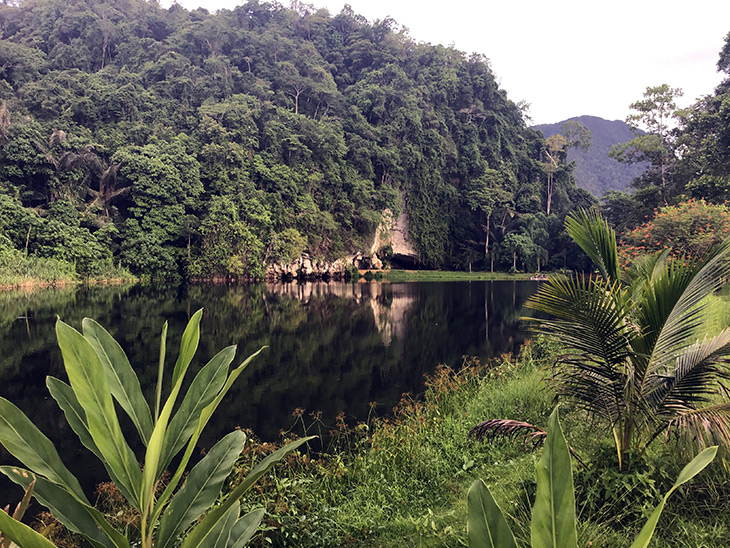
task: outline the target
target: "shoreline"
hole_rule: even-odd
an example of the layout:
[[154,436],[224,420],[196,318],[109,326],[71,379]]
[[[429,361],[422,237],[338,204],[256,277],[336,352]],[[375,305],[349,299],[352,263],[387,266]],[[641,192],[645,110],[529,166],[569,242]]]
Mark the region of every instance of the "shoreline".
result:
[[[530,281],[535,273],[522,273],[512,274],[505,272],[473,272],[430,270],[362,270],[360,279],[350,279],[347,283],[370,283],[375,282],[390,283],[438,281],[444,282],[455,281]],[[66,288],[79,285],[118,285],[140,283],[141,279],[111,278],[107,279],[94,279],[81,281],[64,279],[52,281],[29,279],[22,280],[17,282],[0,284],[0,291],[22,290],[27,291],[50,288]],[[185,283],[198,284],[209,284],[213,285],[230,284],[237,285],[253,283],[260,283],[264,281],[244,281],[228,280],[221,278],[212,278],[208,279],[190,279]],[[380,274],[380,279],[374,278],[368,281],[364,276],[368,274],[373,275]],[[283,284],[300,283],[296,279],[289,281],[273,282]],[[303,283],[329,283],[329,281],[317,280]]]
[[118,285],[139,283],[140,279],[109,278],[111,279],[95,279],[82,281],[68,280],[59,280],[53,281],[35,280],[31,279],[7,284],[0,284],[0,291],[10,291],[15,290],[30,291],[38,289],[56,288],[61,289],[81,285]]

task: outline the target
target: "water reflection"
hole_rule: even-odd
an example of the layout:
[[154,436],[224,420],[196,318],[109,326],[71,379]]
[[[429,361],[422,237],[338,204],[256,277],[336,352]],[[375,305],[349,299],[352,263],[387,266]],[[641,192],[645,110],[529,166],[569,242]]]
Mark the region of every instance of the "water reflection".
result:
[[177,355],[175,347],[191,314],[204,306],[201,343],[193,369],[200,367],[221,348],[237,343],[239,361],[266,344],[268,348],[242,375],[224,401],[203,443],[207,444],[237,426],[252,427],[261,438],[271,439],[292,423],[293,409],[321,410],[327,422],[343,411],[351,421],[367,417],[369,402],[377,401],[379,414],[387,413],[404,392],[422,392],[424,375],[441,363],[459,365],[464,355],[485,358],[517,350],[524,337],[519,321],[521,304],[538,286],[530,282],[460,282],[456,283],[346,284],[342,283],[167,287],[144,286],[76,288],[0,293],[0,393],[24,410],[78,467],[90,466],[77,451],[80,444],[47,394],[45,376],[64,377],[60,353],[55,341],[54,324],[57,316],[79,329],[83,317],[93,317],[108,329],[126,351],[150,400],[155,380],[160,327],[169,320],[168,343],[169,369]]

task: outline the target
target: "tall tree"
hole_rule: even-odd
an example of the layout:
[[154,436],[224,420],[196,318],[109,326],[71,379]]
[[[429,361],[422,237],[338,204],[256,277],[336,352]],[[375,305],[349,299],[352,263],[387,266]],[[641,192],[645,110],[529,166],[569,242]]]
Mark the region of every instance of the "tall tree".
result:
[[609,155],[621,162],[632,163],[646,161],[650,162],[651,181],[656,178],[659,184],[661,198],[666,203],[670,193],[668,171],[676,159],[674,145],[675,140],[672,131],[678,115],[676,101],[684,93],[678,88],[670,88],[666,83],[653,87],[647,87],[643,99],[629,105],[634,112],[626,118],[626,122],[636,133],[636,137],[630,141],[613,146]]

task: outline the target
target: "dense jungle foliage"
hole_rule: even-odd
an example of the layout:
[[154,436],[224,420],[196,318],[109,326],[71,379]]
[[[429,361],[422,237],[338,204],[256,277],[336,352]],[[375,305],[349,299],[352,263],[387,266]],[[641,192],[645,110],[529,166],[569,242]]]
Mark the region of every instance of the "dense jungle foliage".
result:
[[385,210],[408,212],[411,239],[425,267],[520,269],[570,265],[574,260],[563,233],[565,212],[594,203],[589,193],[576,188],[564,153],[547,172],[543,136],[527,128],[521,108],[499,86],[486,57],[414,41],[391,19],[369,22],[347,7],[337,16],[295,1],[291,9],[255,0],[215,14],[139,0],[24,0],[0,5],[0,237],[4,248],[72,263],[82,277],[119,265],[138,275],[157,277],[261,276],[267,263],[296,259],[305,251],[315,258],[332,259],[368,249]]

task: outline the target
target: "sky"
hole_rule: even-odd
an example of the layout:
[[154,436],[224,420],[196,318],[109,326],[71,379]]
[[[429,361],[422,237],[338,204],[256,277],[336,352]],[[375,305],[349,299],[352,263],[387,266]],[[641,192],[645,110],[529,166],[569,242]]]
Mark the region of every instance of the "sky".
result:
[[[678,106],[688,106],[701,96],[710,94],[723,77],[716,70],[718,54],[730,29],[730,1],[726,0],[486,0],[448,0],[437,2],[430,0],[309,0],[317,8],[326,8],[335,16],[346,3],[370,21],[390,17],[407,29],[413,40],[434,44],[452,45],[459,50],[484,54],[490,61],[493,72],[510,99],[530,104],[528,114],[534,124],[558,122],[574,116],[592,115],[611,120],[624,119],[630,113],[629,104],[642,98],[647,87],[665,83],[684,92]],[[212,12],[222,8],[231,9],[244,0],[177,0],[189,10],[202,6]]]

